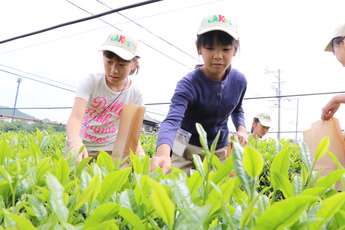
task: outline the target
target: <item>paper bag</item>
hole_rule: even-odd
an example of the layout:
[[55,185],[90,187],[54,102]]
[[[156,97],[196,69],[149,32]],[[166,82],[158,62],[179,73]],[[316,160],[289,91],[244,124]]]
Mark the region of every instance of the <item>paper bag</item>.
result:
[[[307,130],[303,132],[304,141],[309,148],[312,163],[314,163],[316,150],[319,143],[324,137],[329,136],[330,143],[328,150],[335,155],[341,165],[345,167],[345,143],[338,119],[334,117],[327,121],[321,120],[313,123],[311,129]],[[320,169],[325,170],[319,175],[326,176],[331,172],[337,170],[337,165],[333,161],[331,157],[326,153],[316,162],[314,169],[316,171]],[[335,189],[339,191],[341,190],[341,182],[339,181],[335,184]]]
[[113,157],[122,159],[130,155],[130,149],[134,152],[136,151],[138,145],[145,112],[145,106],[140,106],[136,104],[129,104],[124,106],[121,113],[121,117],[118,131],[111,156]]

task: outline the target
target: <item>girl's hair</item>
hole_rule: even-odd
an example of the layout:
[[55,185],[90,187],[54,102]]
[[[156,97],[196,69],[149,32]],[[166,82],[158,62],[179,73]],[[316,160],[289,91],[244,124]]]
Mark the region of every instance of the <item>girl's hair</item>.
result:
[[332,51],[334,54],[334,45],[337,45],[338,46],[341,42],[344,38],[345,40],[345,36],[341,37],[336,37],[332,39]]
[[[214,30],[216,31],[212,31],[199,35],[197,35],[197,50],[199,54],[200,52],[202,47],[209,46],[213,46],[214,40],[214,36],[216,36],[218,41],[220,44],[225,46],[230,45],[234,47],[236,51],[238,50],[240,45],[239,40],[234,39],[234,38],[227,33],[219,30]],[[224,76],[226,76],[230,73],[231,69],[231,64],[226,70]],[[196,65],[196,68],[203,66],[201,65]]]
[[[253,121],[257,124],[259,121],[259,119],[254,117]],[[251,133],[253,133],[254,129],[253,125],[251,128]]]
[[[105,56],[107,58],[111,59],[115,57],[116,60],[119,61],[124,62],[128,62],[132,61],[136,62],[138,61],[140,57],[138,56],[136,56],[132,59],[128,61],[123,59],[119,56],[113,52],[106,50],[103,51],[103,56]],[[137,74],[139,70],[140,69],[139,64],[129,73],[130,74],[128,75]]]

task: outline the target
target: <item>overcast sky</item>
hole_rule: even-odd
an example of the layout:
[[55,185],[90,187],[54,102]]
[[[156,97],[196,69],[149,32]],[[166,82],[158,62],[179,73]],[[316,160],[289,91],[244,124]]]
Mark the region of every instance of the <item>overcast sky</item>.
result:
[[[233,62],[233,67],[244,73],[248,81],[248,87],[244,104],[247,127],[249,131],[253,117],[258,111],[270,111],[273,119],[273,132],[278,131],[278,109],[276,95],[279,69],[281,82],[281,95],[302,95],[282,99],[280,113],[280,130],[287,133],[282,133],[280,137],[295,138],[296,124],[299,131],[309,129],[312,123],[320,119],[321,107],[333,96],[332,94],[305,96],[301,94],[309,94],[345,91],[345,70],[331,53],[323,51],[331,38],[335,27],[345,20],[345,0],[329,1],[302,0],[283,1],[273,0],[255,1],[170,0],[166,0],[112,14],[99,19],[95,19],[31,36],[0,44],[0,105],[13,108],[18,85],[17,81],[18,75],[22,76],[16,108],[42,108],[72,107],[76,88],[80,81],[89,73],[102,72],[102,56],[97,50],[111,31],[124,30],[134,33],[139,37],[142,56],[140,60],[141,69],[139,74],[131,77],[143,92],[145,103],[168,103],[172,97],[177,81],[193,69],[201,59],[197,54],[195,46],[196,32],[203,16],[216,13],[220,13],[234,19],[238,22],[241,47]],[[141,1],[51,0],[1,0],[0,5],[0,41],[60,24],[136,3]],[[66,123],[71,109],[20,109],[40,119],[48,118],[51,120]],[[147,115],[159,121],[163,120],[168,110],[169,105],[146,105]],[[345,127],[345,105],[336,114],[342,127]],[[267,137],[276,137],[277,133],[270,133]],[[233,124],[229,122],[229,130],[234,130]],[[257,97],[272,97],[261,99],[252,99]],[[298,133],[298,139],[302,138],[302,134]],[[265,75],[265,67],[269,71]]]

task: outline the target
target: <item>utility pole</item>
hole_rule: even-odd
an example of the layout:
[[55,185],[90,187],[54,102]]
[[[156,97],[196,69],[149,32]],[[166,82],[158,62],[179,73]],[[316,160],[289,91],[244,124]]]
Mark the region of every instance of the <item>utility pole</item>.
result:
[[[13,112],[13,117],[15,114],[15,112],[17,100],[19,89],[20,84],[22,80],[23,79],[19,77],[18,79],[17,77],[18,87],[17,85],[17,90],[15,100]],[[12,117],[11,124],[13,120],[13,119]]]
[[280,105],[281,99],[280,95],[281,97],[281,87],[280,72],[281,72],[279,68],[277,71],[269,71],[268,68],[267,66],[264,72],[266,74],[271,73],[275,73],[279,74],[274,76],[278,78],[278,88],[276,88],[276,95],[278,98],[278,126],[277,139],[280,140],[280,123],[281,125],[280,118],[280,110],[281,106]]
[[299,98],[297,98],[297,111],[296,115],[297,113],[296,118],[296,132],[295,141],[297,144],[297,139],[298,125],[298,120],[299,106]]

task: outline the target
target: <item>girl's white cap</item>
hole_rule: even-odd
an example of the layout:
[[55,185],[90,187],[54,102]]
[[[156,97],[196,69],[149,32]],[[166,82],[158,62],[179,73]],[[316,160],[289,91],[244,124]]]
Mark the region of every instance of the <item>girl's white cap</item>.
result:
[[102,45],[100,51],[106,51],[104,50],[110,51],[114,53],[120,57],[125,60],[130,60],[139,55],[138,49],[137,44],[138,46],[138,40],[133,35],[123,32],[112,32],[114,33],[110,33],[107,39]]
[[199,35],[212,31],[219,30],[223,31],[227,33],[235,39],[238,40],[239,36],[237,30],[237,25],[236,21],[228,19],[224,15],[218,14],[213,14],[215,15],[211,15],[204,17],[200,26],[197,33]]
[[345,35],[345,23],[343,23],[339,25],[335,30],[332,38],[328,44],[327,45],[325,49],[325,51],[330,51],[330,52],[334,51],[332,49],[332,43],[334,38],[339,37],[344,37]]

